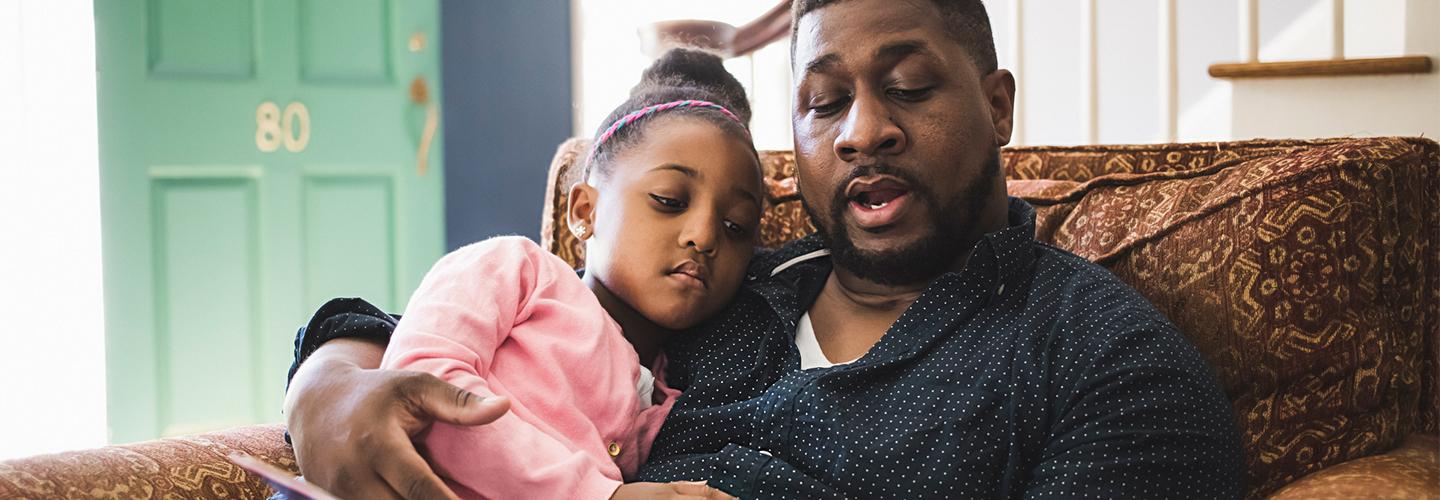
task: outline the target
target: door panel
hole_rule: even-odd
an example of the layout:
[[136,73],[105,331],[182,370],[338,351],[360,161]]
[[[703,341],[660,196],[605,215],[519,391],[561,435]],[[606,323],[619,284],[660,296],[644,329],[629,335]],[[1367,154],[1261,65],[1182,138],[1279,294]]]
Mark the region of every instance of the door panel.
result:
[[[300,0],[298,4],[302,78],[307,82],[384,83],[390,82],[390,55],[389,44],[390,6],[387,0]],[[344,10],[349,16],[336,16],[331,13]]]
[[[307,302],[317,304],[337,295],[349,294],[363,297],[380,307],[394,310],[403,304],[396,303],[395,296],[393,245],[396,241],[391,218],[394,210],[391,180],[384,177],[350,177],[320,176],[307,178],[304,185],[305,215],[304,223],[305,253],[305,294]],[[372,251],[350,252],[346,250],[364,248]],[[356,272],[367,268],[370,272]]]
[[150,0],[148,7],[148,44],[150,68],[157,75],[191,77],[196,76],[246,78],[252,76],[254,68],[254,38],[253,5],[249,2],[198,2],[187,0]]
[[[412,52],[407,43],[412,34],[438,40],[437,0],[365,1],[228,0],[222,3],[181,0],[95,0],[109,409],[112,441],[123,442],[262,421],[277,421],[295,330],[323,300],[333,296],[364,296],[397,312],[430,264],[443,253],[443,147],[436,132],[423,176],[416,167],[426,117],[439,97],[438,52],[429,46]],[[408,84],[417,76],[430,83],[427,103],[413,102]]]
[[[245,423],[258,418],[252,375],[255,365],[258,308],[257,251],[258,247],[256,186],[252,178],[201,178],[197,179],[164,179],[154,183],[156,316],[160,320],[156,340],[158,354],[158,425],[164,435]],[[213,398],[214,393],[228,396]]]

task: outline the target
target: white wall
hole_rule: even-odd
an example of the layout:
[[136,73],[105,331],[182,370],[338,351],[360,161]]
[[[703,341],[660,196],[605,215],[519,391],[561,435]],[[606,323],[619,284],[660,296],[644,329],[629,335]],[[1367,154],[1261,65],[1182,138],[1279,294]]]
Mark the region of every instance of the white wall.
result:
[[[679,19],[700,19],[721,21],[738,26],[758,17],[776,4],[776,0],[735,0],[723,2],[708,0],[574,0],[572,4],[575,13],[576,101],[577,111],[576,136],[589,137],[612,110],[625,100],[650,60],[641,53],[637,29],[655,21]],[[728,60],[726,66],[747,88],[753,107],[752,131],[759,149],[789,149],[791,145],[789,107],[790,93],[788,41],[771,45],[750,57]]]
[[[987,0],[1001,66],[1017,72],[1021,84],[1017,98],[1024,101],[1018,125],[1025,127],[1025,143],[1049,145],[1080,144],[1086,142],[1083,126],[1081,1],[1024,0],[1025,66],[1018,69],[1009,41],[1015,0]],[[1164,125],[1161,121],[1159,7],[1155,0],[1098,0],[1097,7],[1099,58],[1099,137],[1101,143],[1143,143],[1164,141]],[[1215,63],[1236,61],[1239,51],[1238,0],[1178,0],[1177,5],[1177,45],[1179,116],[1178,136],[1181,141],[1229,140],[1232,136],[1231,91],[1229,83],[1208,76],[1208,67]],[[1312,11],[1327,12],[1328,0],[1261,0],[1261,38],[1266,57],[1295,58],[1329,47],[1326,25],[1295,27],[1297,21]],[[1307,43],[1283,44],[1277,41],[1298,36]],[[1361,10],[1368,0],[1346,4]],[[1316,32],[1323,40],[1315,44],[1308,43]],[[1363,38],[1366,33],[1355,33],[1351,39]]]
[[[1440,110],[1440,74],[1417,76],[1248,80],[1226,81],[1208,76],[1210,64],[1239,61],[1239,0],[1177,0],[1179,141],[1217,141],[1256,137],[1301,137],[1396,134],[1436,136]],[[1014,0],[987,0],[1001,66],[1018,73],[1023,144],[1065,145],[1085,143],[1082,75],[1081,2],[1072,0],[1024,0],[1025,66],[1017,66],[1011,41]],[[1099,138],[1101,143],[1144,143],[1165,141],[1161,118],[1159,8],[1154,0],[1098,0]],[[748,0],[732,3],[691,0],[577,0],[584,36],[577,48],[583,62],[577,76],[584,102],[579,135],[590,135],[609,108],[621,100],[645,63],[634,30],[639,24],[665,19],[688,18],[716,19],[740,25],[772,4],[771,0]],[[1346,50],[1348,57],[1377,57],[1428,53],[1440,65],[1439,0],[1352,0],[1346,3]],[[1331,0],[1260,0],[1261,60],[1328,59],[1331,45]],[[788,49],[782,42],[754,56],[728,64],[750,88],[756,114],[753,125],[760,148],[789,148],[789,100]]]
[[[1321,137],[1359,135],[1440,135],[1440,75],[1222,80],[1207,75],[1210,64],[1239,61],[1239,0],[1178,0],[1179,141],[1206,141],[1269,137]],[[1063,145],[1085,143],[1083,115],[1081,1],[1025,0],[1025,67],[1016,68],[1009,36],[1014,0],[987,0],[1002,66],[1017,70],[1021,86],[1018,99],[1024,101],[1018,125],[1025,128],[1025,144]],[[1138,143],[1163,141],[1163,125],[1160,121],[1159,8],[1154,0],[1098,0],[1099,86],[1099,138],[1101,143]],[[1346,3],[1345,55],[1354,58],[1422,54],[1440,64],[1440,0],[1352,0]],[[1260,0],[1261,61],[1329,59],[1332,44],[1330,0]]]
[[[1366,136],[1396,135],[1440,137],[1440,73],[1432,72],[1427,74],[1309,78],[1241,79],[1233,83],[1234,134],[1235,138]],[[1440,64],[1440,0],[1372,0],[1368,2],[1347,2],[1347,56],[1397,55],[1428,55],[1434,63]],[[1370,10],[1365,14],[1351,14],[1356,3]],[[1362,30],[1373,37],[1356,36]],[[1393,46],[1403,40],[1403,50]]]
[[91,0],[0,0],[0,303],[6,308],[0,334],[0,459],[102,445],[106,442],[104,345],[96,110],[94,25]]

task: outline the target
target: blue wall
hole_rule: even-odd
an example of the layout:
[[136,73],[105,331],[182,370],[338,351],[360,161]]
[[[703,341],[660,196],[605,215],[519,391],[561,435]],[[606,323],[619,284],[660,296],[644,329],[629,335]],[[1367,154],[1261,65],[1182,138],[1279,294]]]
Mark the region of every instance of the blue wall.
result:
[[445,169],[446,246],[451,249],[495,235],[518,234],[538,239],[548,164],[557,146],[572,134],[570,0],[442,0],[440,5]]

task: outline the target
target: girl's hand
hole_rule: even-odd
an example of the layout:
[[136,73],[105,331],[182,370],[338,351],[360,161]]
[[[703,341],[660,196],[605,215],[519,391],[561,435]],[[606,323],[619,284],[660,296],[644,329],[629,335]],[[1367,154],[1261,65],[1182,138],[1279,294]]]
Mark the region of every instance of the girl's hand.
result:
[[708,500],[736,500],[735,498],[719,490],[707,486],[705,482],[683,482],[649,483],[643,482],[622,484],[612,495],[611,500],[659,500],[663,499]]

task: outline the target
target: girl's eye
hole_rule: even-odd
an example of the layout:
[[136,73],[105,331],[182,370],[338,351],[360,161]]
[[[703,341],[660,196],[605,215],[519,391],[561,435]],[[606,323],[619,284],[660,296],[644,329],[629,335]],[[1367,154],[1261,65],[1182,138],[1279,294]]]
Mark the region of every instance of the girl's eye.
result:
[[723,223],[728,232],[736,236],[742,236],[747,233],[747,229],[743,226],[729,220],[725,220]]
[[680,210],[686,208],[687,204],[683,201],[676,199],[653,194],[648,195],[657,203],[666,209],[673,210]]

